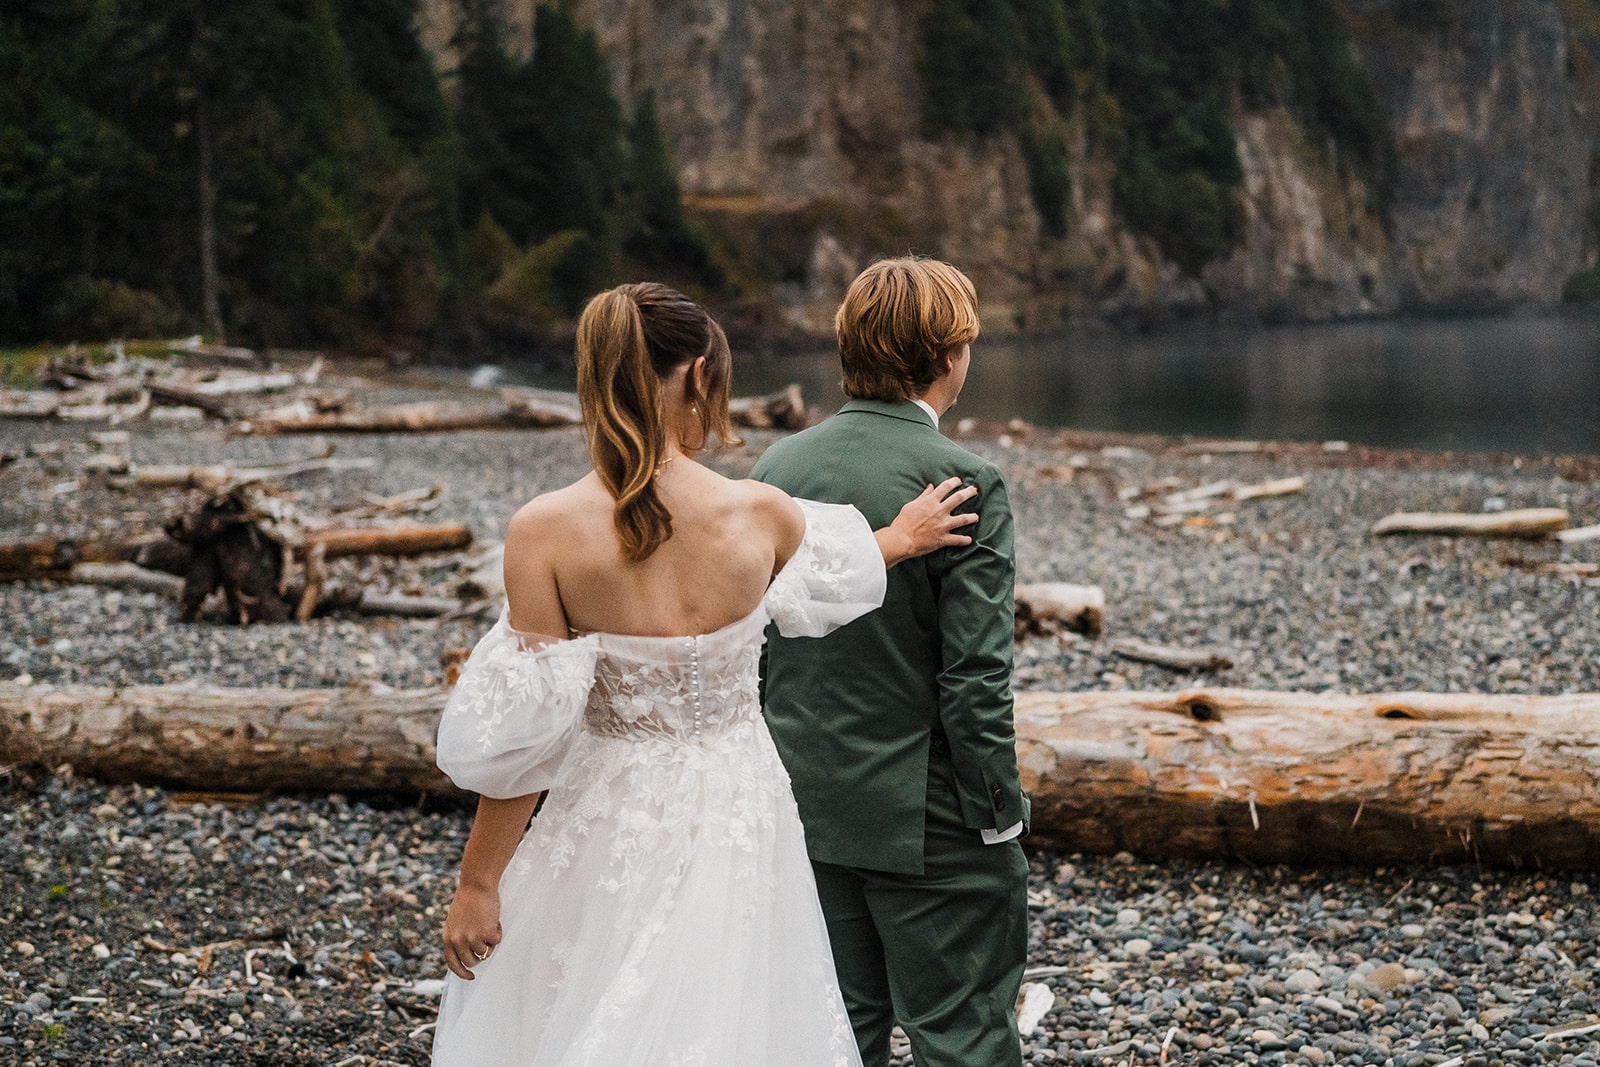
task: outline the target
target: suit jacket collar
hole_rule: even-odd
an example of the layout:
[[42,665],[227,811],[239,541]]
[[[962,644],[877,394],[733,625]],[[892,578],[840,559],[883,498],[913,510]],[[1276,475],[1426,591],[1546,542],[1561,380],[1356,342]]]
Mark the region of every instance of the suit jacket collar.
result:
[[937,431],[937,427],[925,410],[911,401],[891,402],[869,399],[851,399],[841,408],[839,414],[862,412],[886,416],[912,423]]

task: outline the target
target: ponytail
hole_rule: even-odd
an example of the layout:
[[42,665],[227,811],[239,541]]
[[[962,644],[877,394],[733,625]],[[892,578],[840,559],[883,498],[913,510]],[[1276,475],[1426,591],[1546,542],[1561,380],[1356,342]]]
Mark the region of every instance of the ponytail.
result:
[[577,327],[578,388],[593,466],[603,485],[615,500],[615,521],[627,560],[642,561],[672,535],[671,517],[656,492],[655,475],[665,453],[665,434],[660,411],[660,379],[651,364],[640,309],[623,287],[599,294],[585,309]]
[[679,367],[702,356],[707,358],[707,396],[695,398],[706,440],[714,434],[724,441],[734,440],[727,412],[731,358],[724,333],[701,306],[662,284],[644,283],[620,286],[593,297],[580,316],[576,337],[579,395],[592,463],[598,477],[615,502],[615,523],[626,560],[641,562],[672,536],[672,517],[657,493],[656,476],[668,452],[662,400],[662,381]]

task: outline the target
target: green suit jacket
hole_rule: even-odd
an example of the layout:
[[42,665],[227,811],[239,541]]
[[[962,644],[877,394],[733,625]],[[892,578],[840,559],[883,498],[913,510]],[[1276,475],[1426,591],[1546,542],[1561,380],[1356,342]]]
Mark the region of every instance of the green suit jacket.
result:
[[1019,786],[1012,705],[1014,555],[1012,518],[1003,480],[997,468],[942,436],[927,413],[911,402],[850,401],[832,419],[771,446],[755,466],[754,477],[802,498],[855,505],[876,529],[888,524],[925,486],[956,475],[980,488],[979,496],[963,508],[980,512],[972,545],[942,549],[891,569],[884,606],[824,638],[786,639],[769,630],[763,693],[765,717],[793,784],[812,859],[826,863],[906,874],[921,874],[928,789],[953,780],[963,823],[977,836],[981,829],[1005,829],[1027,818],[1027,801]]

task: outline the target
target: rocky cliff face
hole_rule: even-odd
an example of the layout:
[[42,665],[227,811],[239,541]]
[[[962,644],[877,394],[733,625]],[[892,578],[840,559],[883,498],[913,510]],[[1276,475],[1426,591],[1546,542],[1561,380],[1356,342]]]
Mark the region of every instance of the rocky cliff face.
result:
[[[598,31],[621,100],[654,88],[690,206],[738,252],[742,273],[775,297],[750,301],[769,327],[824,335],[848,278],[873,257],[911,250],[941,255],[969,270],[979,287],[989,330],[1047,329],[1067,318],[1158,319],[1201,312],[1273,320],[1308,320],[1413,310],[1556,303],[1564,281],[1593,258],[1585,238],[1600,126],[1600,80],[1568,53],[1572,24],[1562,6],[1591,0],[1345,0],[1358,52],[1391,116],[1398,172],[1386,221],[1373,191],[1345,173],[1283,112],[1242,114],[1237,120],[1243,234],[1233,254],[1192,278],[1120,222],[1112,208],[1108,165],[1086,149],[1082,128],[1074,130],[1073,195],[1065,238],[1044,237],[1017,144],[1004,136],[977,146],[921,136],[917,45],[920,4],[899,0],[577,0],[579,16]],[[434,0],[423,21],[431,43],[447,55],[450,0]],[[507,20],[524,41],[535,0],[505,0]]]
[[[1582,27],[1569,26],[1559,0],[1460,0],[1452,4],[1418,5],[1408,0],[1364,0],[1351,3],[1350,16],[1361,56],[1388,109],[1398,165],[1392,215],[1395,253],[1392,270],[1403,306],[1431,309],[1554,303],[1565,280],[1582,266],[1600,97],[1594,75],[1568,53]],[[1420,6],[1435,8],[1432,20],[1402,19]]]

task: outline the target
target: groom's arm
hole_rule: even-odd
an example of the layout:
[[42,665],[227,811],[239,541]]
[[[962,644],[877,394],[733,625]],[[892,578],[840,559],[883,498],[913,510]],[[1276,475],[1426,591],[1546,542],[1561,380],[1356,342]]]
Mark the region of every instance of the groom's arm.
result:
[[971,545],[944,549],[929,557],[929,571],[935,582],[941,657],[939,677],[940,725],[947,740],[964,824],[974,829],[1006,830],[1027,819],[1027,811],[1017,769],[1011,683],[1013,665],[1015,568],[1013,522],[1004,481],[996,468],[986,464],[968,480],[979,487],[979,495],[971,505],[981,516]]

